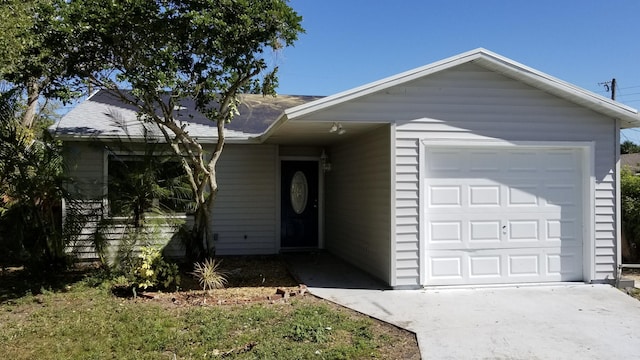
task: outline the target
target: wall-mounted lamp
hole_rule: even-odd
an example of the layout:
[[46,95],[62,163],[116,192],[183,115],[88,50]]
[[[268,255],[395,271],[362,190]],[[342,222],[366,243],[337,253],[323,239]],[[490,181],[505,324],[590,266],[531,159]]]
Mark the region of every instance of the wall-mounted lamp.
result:
[[337,122],[333,122],[333,123],[329,130],[330,133],[336,133],[336,131],[338,135],[342,135],[346,133],[346,130],[343,128],[341,123]]
[[331,170],[331,164],[329,160],[329,158],[324,149],[323,149],[321,154],[320,157],[320,164],[322,169],[325,173]]

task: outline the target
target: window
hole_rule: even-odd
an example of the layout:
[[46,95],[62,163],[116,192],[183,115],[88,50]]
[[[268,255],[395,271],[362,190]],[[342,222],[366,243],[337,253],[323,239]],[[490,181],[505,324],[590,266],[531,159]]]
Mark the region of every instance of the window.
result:
[[109,210],[111,216],[131,216],[138,220],[146,214],[178,213],[189,213],[192,209],[191,190],[187,178],[181,165],[178,161],[166,156],[150,154],[141,155],[108,155],[108,192]]

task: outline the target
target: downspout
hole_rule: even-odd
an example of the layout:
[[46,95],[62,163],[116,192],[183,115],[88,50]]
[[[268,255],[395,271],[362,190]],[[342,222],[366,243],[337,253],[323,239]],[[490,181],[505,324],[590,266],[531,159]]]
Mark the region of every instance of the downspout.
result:
[[615,236],[616,240],[616,264],[617,270],[615,276],[615,283],[616,287],[619,287],[622,273],[622,254],[621,250],[622,242],[622,233],[621,229],[622,225],[621,216],[621,202],[620,159],[620,133],[621,129],[620,124],[620,119],[615,119],[615,141],[614,145],[615,163],[615,198],[616,200],[615,205],[616,219],[615,217],[616,225],[616,232]]

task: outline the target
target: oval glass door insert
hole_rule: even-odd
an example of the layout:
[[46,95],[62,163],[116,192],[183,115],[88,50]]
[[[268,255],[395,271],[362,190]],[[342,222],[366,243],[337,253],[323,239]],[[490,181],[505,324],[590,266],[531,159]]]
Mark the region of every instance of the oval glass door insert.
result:
[[291,204],[293,209],[296,214],[301,214],[305,209],[307,204],[308,194],[308,185],[306,177],[302,171],[297,171],[293,176],[291,182],[290,188],[290,192]]

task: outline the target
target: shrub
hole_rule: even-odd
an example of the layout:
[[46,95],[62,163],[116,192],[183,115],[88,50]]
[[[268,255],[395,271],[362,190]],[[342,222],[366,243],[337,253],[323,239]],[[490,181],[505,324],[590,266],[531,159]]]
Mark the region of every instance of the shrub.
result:
[[640,245],[640,176],[636,176],[633,172],[626,168],[621,171],[621,194],[622,222],[626,237],[631,249],[631,259],[625,259],[629,261],[635,260],[635,254]]
[[140,250],[139,263],[135,270],[136,282],[136,287],[146,289],[150,287],[167,289],[172,285],[178,286],[180,282],[179,270],[177,264],[166,261],[158,248],[151,246],[143,246]]
[[[52,139],[46,131],[39,133],[37,129],[29,128],[21,124],[15,116],[19,111],[18,101],[5,94],[0,94],[0,230],[6,237],[3,252],[8,253],[16,260],[22,261],[27,265],[36,268],[67,265],[69,260],[66,251],[70,239],[62,230],[62,198],[67,199],[67,206],[72,204],[64,185],[69,180],[63,174],[62,146]],[[46,120],[40,119],[38,124],[47,125]]]
[[223,288],[227,282],[226,273],[219,269],[221,262],[218,262],[214,259],[207,259],[203,262],[194,264],[194,270],[191,274],[198,280],[204,291],[214,289]]

